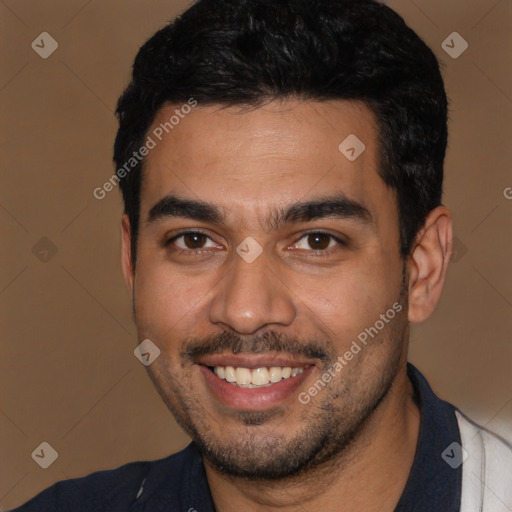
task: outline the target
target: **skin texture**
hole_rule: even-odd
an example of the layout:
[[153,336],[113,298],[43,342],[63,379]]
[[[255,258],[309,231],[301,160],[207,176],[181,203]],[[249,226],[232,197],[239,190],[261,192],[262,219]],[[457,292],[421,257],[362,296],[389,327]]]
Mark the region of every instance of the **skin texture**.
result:
[[[419,413],[406,372],[409,322],[420,322],[431,316],[440,296],[451,251],[451,216],[445,206],[433,209],[419,233],[410,256],[405,262],[400,258],[398,216],[395,194],[377,174],[377,129],[372,112],[361,103],[342,101],[322,102],[287,100],[249,110],[211,106],[194,108],[147,156],[144,172],[136,273],[130,261],[130,225],[125,215],[122,222],[122,265],[127,285],[134,299],[134,316],[140,341],[149,337],[162,353],[148,368],[151,379],[179,423],[200,444],[216,510],[308,510],[322,506],[324,510],[393,510],[405,486],[414,457],[419,427]],[[232,355],[234,347],[249,362],[257,356],[313,365],[298,386],[283,399],[266,406],[258,397],[235,406],[219,399],[205,377],[204,357]],[[365,207],[369,219],[328,217],[276,226],[278,208],[339,193]],[[215,204],[225,214],[225,223],[164,216],[150,222],[150,210],[168,195]],[[376,323],[395,303],[402,308],[306,405],[298,400],[350,347],[359,334]],[[354,161],[349,161],[337,147],[351,133],[364,142],[366,150]],[[249,236],[262,247],[262,254],[248,264],[235,250]],[[162,108],[153,126],[170,118],[176,105]],[[199,229],[206,237],[182,237],[165,244],[183,231]],[[307,237],[320,231],[341,239],[343,244],[327,237]]]

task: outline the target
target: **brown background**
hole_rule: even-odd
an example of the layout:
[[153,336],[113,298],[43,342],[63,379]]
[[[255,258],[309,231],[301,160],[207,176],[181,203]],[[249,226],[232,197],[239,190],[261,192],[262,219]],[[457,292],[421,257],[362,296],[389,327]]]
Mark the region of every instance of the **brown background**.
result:
[[[162,457],[185,446],[188,441],[160,400],[139,361],[132,354],[137,341],[119,265],[121,199],[117,189],[98,201],[91,192],[112,175],[111,153],[117,124],[113,114],[117,98],[128,81],[131,64],[140,44],[189,4],[184,1],[58,0],[0,0],[2,43],[0,92],[2,161],[2,185],[0,195],[0,223],[2,231],[0,290],[2,333],[0,428],[1,432],[0,507],[14,507],[55,481],[136,460]],[[512,200],[507,200],[503,190],[512,186],[511,163],[512,78],[510,72],[512,5],[509,0],[397,0],[388,2],[421,35],[443,61],[447,90],[451,103],[450,140],[446,169],[445,202],[455,214],[456,250],[440,307],[432,319],[412,331],[410,359],[428,378],[436,391],[482,424],[512,438],[512,348],[510,340],[512,310],[511,237]],[[32,460],[31,453],[44,440],[60,453],[55,463],[44,471]],[[469,42],[469,49],[457,59],[450,58],[441,47],[442,41],[455,30]],[[30,45],[43,30],[50,33],[60,46],[48,59],[42,59]],[[47,241],[38,242],[46,236],[58,250],[54,255]],[[40,261],[45,249],[48,262]]]

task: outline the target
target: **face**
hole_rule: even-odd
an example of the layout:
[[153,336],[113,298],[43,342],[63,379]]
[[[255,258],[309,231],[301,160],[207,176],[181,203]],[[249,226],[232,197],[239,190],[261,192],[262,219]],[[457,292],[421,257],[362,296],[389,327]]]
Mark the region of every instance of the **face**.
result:
[[[384,184],[377,171],[377,128],[372,114],[363,104],[343,101],[311,102],[286,100],[252,110],[196,106],[158,142],[146,158],[141,197],[140,223],[135,276],[127,263],[129,251],[127,222],[125,226],[125,273],[134,295],[134,312],[140,341],[149,338],[162,352],[147,369],[158,390],[179,423],[199,445],[209,463],[229,474],[257,478],[282,478],[331,459],[358,433],[389,389],[406,354],[407,310],[399,245],[398,213],[394,192]],[[357,159],[353,142],[343,154],[338,145],[353,133],[366,146]],[[148,134],[173,115],[175,105],[163,107]]]

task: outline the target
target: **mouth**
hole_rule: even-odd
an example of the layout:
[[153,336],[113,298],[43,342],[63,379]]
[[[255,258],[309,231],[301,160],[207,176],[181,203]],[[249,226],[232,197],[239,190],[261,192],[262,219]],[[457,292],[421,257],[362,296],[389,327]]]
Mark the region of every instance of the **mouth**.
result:
[[196,362],[210,395],[223,405],[233,409],[251,411],[260,411],[281,405],[287,400],[293,400],[297,390],[301,385],[314,370],[315,366],[312,362],[258,355],[224,355],[216,354]]
[[272,386],[286,379],[294,378],[310,366],[309,365],[295,367],[287,366],[282,367],[278,366],[251,368],[227,366],[222,366],[208,367],[219,378],[235,386],[243,388],[259,388]]

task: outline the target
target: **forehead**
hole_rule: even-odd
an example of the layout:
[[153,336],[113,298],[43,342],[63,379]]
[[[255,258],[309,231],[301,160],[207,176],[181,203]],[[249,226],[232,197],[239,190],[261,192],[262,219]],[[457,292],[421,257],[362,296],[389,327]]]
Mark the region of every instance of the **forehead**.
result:
[[155,146],[146,157],[141,195],[141,219],[145,218],[153,205],[166,195],[172,195],[215,203],[228,215],[237,211],[238,219],[301,199],[340,192],[349,198],[364,204],[370,211],[380,202],[389,198],[389,191],[377,172],[378,161],[377,130],[373,114],[363,103],[340,101],[317,102],[311,101],[286,100],[251,109],[237,107],[197,106],[191,109],[180,110],[180,105],[166,105],[158,113],[147,135],[155,141]]

